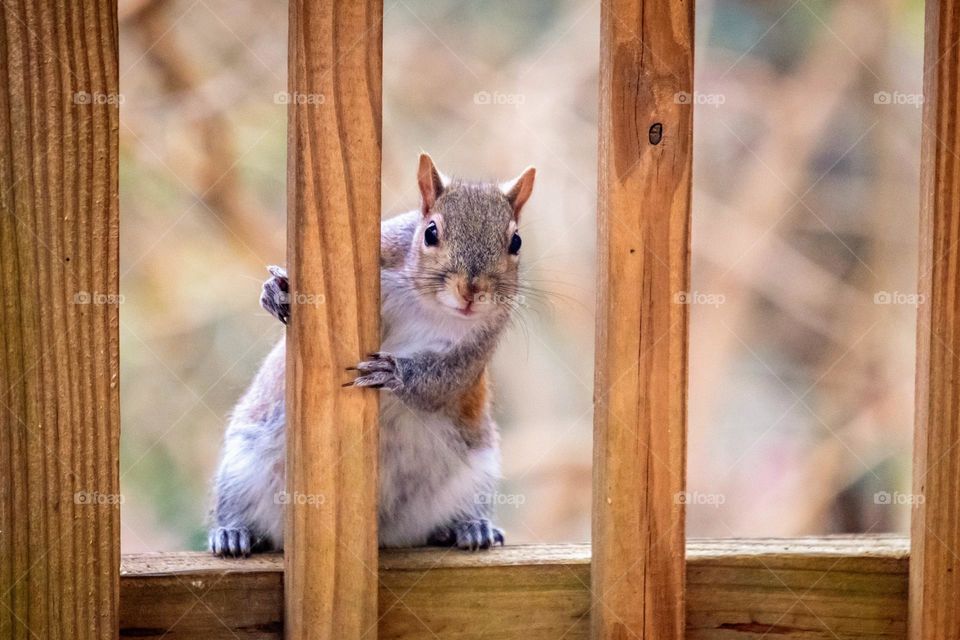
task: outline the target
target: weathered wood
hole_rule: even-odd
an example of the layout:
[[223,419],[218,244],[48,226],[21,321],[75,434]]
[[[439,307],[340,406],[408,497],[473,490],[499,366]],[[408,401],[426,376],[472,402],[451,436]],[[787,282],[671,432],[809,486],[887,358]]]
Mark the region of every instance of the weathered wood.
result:
[[288,179],[288,258],[293,308],[287,347],[287,400],[286,631],[289,638],[357,639],[375,634],[377,615],[377,540],[376,527],[378,392],[340,387],[349,377],[344,371],[379,346],[379,253],[381,128],[382,1],[352,2],[290,1],[289,54]]
[[[846,537],[806,539],[694,540],[687,547],[688,598],[685,638],[700,640],[759,640],[763,638],[866,640],[906,638],[908,540],[894,537]],[[380,563],[380,638],[408,640],[467,639],[574,640],[590,636],[590,547],[584,545],[511,546],[484,554],[423,550],[382,552]],[[215,640],[278,638],[282,635],[282,559],[278,556],[255,557],[246,561],[217,560],[206,554],[182,553],[124,556],[121,589],[121,637]]]
[[593,638],[634,638],[648,640],[678,640],[683,637],[684,575],[684,509],[681,497],[685,484],[687,346],[687,306],[684,296],[688,281],[692,141],[693,1],[675,0],[604,0],[601,8],[598,297],[595,397],[593,535]]
[[118,53],[116,3],[108,0],[5,0],[0,6],[0,638],[89,640],[115,638],[118,617],[119,555],[118,240]]
[[957,408],[960,376],[960,307],[956,298],[960,275],[960,162],[957,155],[960,144],[957,85],[960,80],[960,0],[927,0],[926,7],[924,97],[921,160],[920,266],[915,428],[913,463],[914,503],[911,528],[912,550],[910,637],[914,640],[960,640],[960,607],[956,606],[960,587],[960,453],[960,413]]

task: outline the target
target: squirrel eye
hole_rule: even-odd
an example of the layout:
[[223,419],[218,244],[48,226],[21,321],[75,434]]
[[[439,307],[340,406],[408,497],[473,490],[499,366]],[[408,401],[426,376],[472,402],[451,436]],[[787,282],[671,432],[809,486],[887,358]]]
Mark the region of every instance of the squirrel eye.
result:
[[516,233],[514,233],[511,240],[508,251],[512,255],[517,255],[521,247],[522,242],[520,236]]
[[432,220],[426,228],[424,235],[424,239],[425,245],[430,247],[437,246],[439,242],[438,230],[435,223]]

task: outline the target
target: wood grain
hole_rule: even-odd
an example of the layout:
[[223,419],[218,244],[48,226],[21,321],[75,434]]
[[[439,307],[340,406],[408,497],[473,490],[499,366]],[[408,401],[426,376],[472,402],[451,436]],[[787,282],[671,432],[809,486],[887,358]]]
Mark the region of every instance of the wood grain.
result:
[[595,399],[593,530],[593,638],[634,638],[648,640],[680,640],[684,626],[684,509],[681,497],[685,484],[687,347],[687,306],[683,296],[688,287],[692,140],[693,2],[680,0],[603,0],[601,8],[598,299]]
[[[845,537],[808,539],[694,540],[687,545],[688,598],[685,637],[697,640],[823,640],[904,640],[907,622],[907,539],[883,537]],[[590,635],[590,546],[584,545],[510,546],[483,555],[422,549],[383,552],[380,559],[379,638],[411,640],[459,639],[584,640]],[[121,587],[121,637],[187,640],[279,639],[282,634],[282,557],[262,556],[243,561],[219,560],[206,554],[180,553],[124,556]]]
[[82,640],[115,638],[118,618],[119,566],[118,230],[118,55],[116,3],[108,0],[5,0],[0,6],[0,392],[0,639],[15,640],[30,638]]
[[924,98],[921,162],[920,263],[915,432],[913,465],[915,502],[912,517],[912,550],[910,636],[913,640],[960,640],[960,607],[956,606],[960,585],[960,412],[958,406],[960,395],[960,315],[957,294],[960,272],[960,141],[957,86],[960,81],[960,0],[927,0],[926,9]]
[[293,307],[287,346],[287,488],[289,500],[286,512],[286,638],[348,640],[375,634],[377,615],[377,535],[376,528],[378,413],[377,391],[341,387],[349,378],[345,370],[379,347],[379,235],[380,211],[382,21],[382,0],[359,2],[294,0],[290,1],[288,148],[288,257]]

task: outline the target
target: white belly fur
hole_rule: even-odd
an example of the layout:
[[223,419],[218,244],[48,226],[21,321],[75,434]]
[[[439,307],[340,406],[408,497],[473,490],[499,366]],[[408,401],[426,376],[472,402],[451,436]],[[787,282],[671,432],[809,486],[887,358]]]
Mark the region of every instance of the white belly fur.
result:
[[382,546],[401,546],[422,545],[437,527],[448,523],[477,505],[481,496],[499,476],[499,452],[494,448],[467,450],[448,417],[409,409],[392,396],[384,395],[381,408],[380,453],[379,539]]

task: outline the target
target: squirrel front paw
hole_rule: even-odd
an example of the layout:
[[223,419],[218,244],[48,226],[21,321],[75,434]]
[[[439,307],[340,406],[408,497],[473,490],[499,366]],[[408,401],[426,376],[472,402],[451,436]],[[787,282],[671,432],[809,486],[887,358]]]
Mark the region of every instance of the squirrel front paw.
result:
[[245,527],[218,527],[211,530],[209,536],[209,546],[212,553],[220,557],[248,557],[251,553],[253,546],[250,531]]
[[464,521],[440,528],[431,535],[428,544],[436,546],[454,546],[460,549],[474,551],[488,549],[499,543],[502,547],[505,541],[503,532],[484,517],[480,519]]
[[359,375],[354,380],[343,385],[348,386],[379,388],[386,388],[393,391],[400,389],[403,384],[398,365],[398,358],[390,354],[382,352],[378,352],[367,355],[368,359],[360,362],[354,367],[350,367],[347,371],[357,371]]
[[287,324],[290,316],[289,293],[289,284],[286,270],[273,264],[267,268],[272,277],[263,283],[260,301],[262,308],[285,324]]

